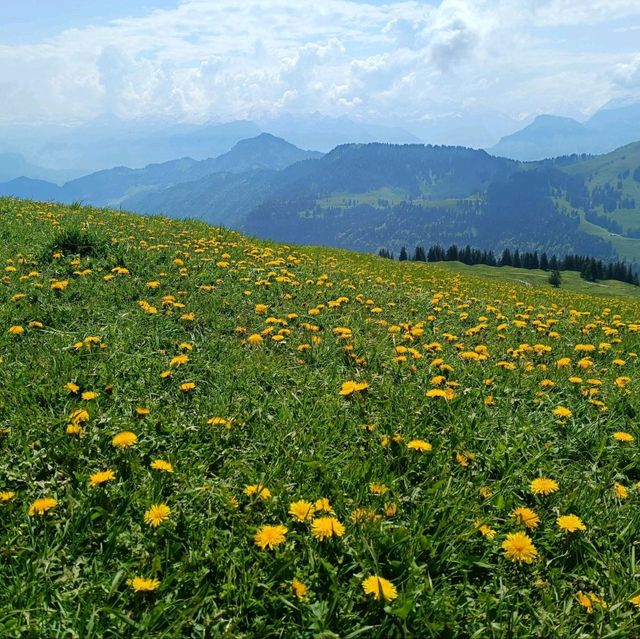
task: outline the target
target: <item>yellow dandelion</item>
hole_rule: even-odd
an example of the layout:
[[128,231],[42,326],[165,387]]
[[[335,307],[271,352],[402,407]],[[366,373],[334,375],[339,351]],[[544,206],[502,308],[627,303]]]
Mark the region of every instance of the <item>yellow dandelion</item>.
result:
[[163,503],[152,505],[144,514],[144,520],[147,525],[154,527],[158,527],[169,518],[171,511],[170,507]]
[[571,514],[558,517],[556,521],[559,528],[565,532],[570,533],[578,531],[586,531],[586,527],[582,520],[578,516]]
[[302,599],[306,596],[308,589],[306,585],[302,582],[296,578],[293,578],[292,583],[292,588],[295,595],[298,599]]
[[554,493],[558,491],[559,487],[558,483],[554,480],[547,478],[543,477],[539,477],[532,480],[530,486],[530,490],[532,494],[546,496]]
[[363,580],[362,585],[365,595],[372,595],[377,600],[383,599],[387,601],[391,601],[397,598],[397,590],[393,583],[385,578],[376,575],[372,575]]
[[300,500],[290,504],[289,509],[289,513],[293,519],[299,522],[304,522],[311,519],[315,510],[314,506],[312,503],[305,500]]
[[114,436],[112,439],[112,444],[114,447],[124,449],[133,446],[137,443],[138,439],[136,434],[130,431],[122,431]]
[[628,490],[626,487],[619,483],[615,483],[613,491],[615,496],[620,499],[624,499],[628,498]]
[[10,501],[14,498],[16,493],[13,491],[4,491],[0,492],[0,502],[4,503]]
[[344,525],[335,517],[327,516],[329,517],[321,517],[313,520],[311,527],[311,532],[314,538],[320,541],[331,538],[334,536],[341,537],[344,535],[345,529]]
[[536,558],[538,553],[531,539],[526,533],[520,532],[508,534],[502,544],[503,549],[507,558],[516,563],[532,563]]
[[257,495],[263,500],[267,500],[271,497],[271,493],[269,489],[260,484],[246,486],[243,492],[246,496],[250,496]]
[[415,450],[421,453],[428,452],[432,451],[432,445],[428,442],[421,439],[412,439],[407,444],[407,448],[411,450]]
[[196,384],[193,382],[184,382],[186,383],[182,383],[179,387],[180,391],[184,393],[188,393],[192,391],[196,388]]
[[369,386],[367,381],[359,382],[350,380],[343,383],[339,392],[340,396],[347,397],[352,395],[352,394],[361,392],[367,390]]
[[56,507],[58,503],[57,499],[51,498],[39,498],[32,503],[29,508],[28,512],[29,516],[39,515],[41,516],[45,515],[48,511]]
[[90,476],[89,486],[93,487],[98,486],[115,479],[115,472],[112,470],[108,470],[104,471],[100,471],[95,473]]
[[629,443],[634,441],[634,436],[629,433],[622,431],[618,431],[613,434],[613,437],[616,441],[624,443]]
[[257,546],[263,550],[267,548],[269,549],[273,549],[285,542],[285,538],[288,530],[284,525],[263,525],[256,533],[254,537],[254,541]]
[[514,510],[511,515],[515,520],[517,525],[524,524],[528,528],[533,529],[537,527],[540,521],[539,516],[532,509],[525,507],[519,507]]
[[561,407],[558,407],[553,410],[553,414],[557,417],[564,419],[568,418],[572,416],[572,411],[569,409],[565,407],[559,406]]
[[157,459],[150,462],[150,467],[155,470],[168,473],[174,473],[174,468],[171,463],[164,460]]
[[160,581],[157,579],[135,577],[128,580],[127,583],[135,592],[149,592],[154,591],[158,589],[160,585]]

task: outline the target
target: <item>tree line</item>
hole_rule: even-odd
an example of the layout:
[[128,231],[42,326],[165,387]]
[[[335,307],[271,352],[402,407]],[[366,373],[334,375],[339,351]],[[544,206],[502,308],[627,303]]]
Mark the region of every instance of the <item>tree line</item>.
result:
[[[482,264],[496,267],[509,266],[527,269],[539,269],[552,272],[567,271],[579,272],[583,279],[594,282],[598,280],[617,280],[639,286],[640,282],[638,275],[630,264],[624,261],[606,261],[586,256],[569,254],[563,257],[548,256],[546,252],[522,252],[505,248],[499,257],[492,251],[476,249],[468,245],[461,247],[453,244],[446,249],[436,244],[426,250],[421,246],[417,246],[411,255],[403,245],[397,259],[401,261],[421,261],[425,262],[458,261],[468,265]],[[394,260],[394,253],[384,248],[379,250],[379,256]]]

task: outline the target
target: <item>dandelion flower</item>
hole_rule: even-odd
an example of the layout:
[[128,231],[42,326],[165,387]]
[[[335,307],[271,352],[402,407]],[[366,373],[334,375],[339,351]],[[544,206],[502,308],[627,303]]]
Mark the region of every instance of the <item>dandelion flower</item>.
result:
[[524,524],[527,528],[532,529],[536,528],[539,524],[540,520],[539,516],[531,509],[526,507],[519,507],[514,510],[511,515],[515,520],[517,524]]
[[613,434],[613,437],[616,441],[624,443],[629,443],[634,441],[634,436],[626,432],[622,431],[618,431]]
[[565,532],[570,533],[576,532],[577,530],[585,531],[586,527],[582,520],[578,516],[571,514],[558,517],[556,521],[559,528]]
[[162,460],[158,459],[151,462],[150,467],[155,470],[168,473],[173,473],[174,469],[173,465],[169,462]]
[[640,595],[636,595],[628,600],[629,602],[635,606],[635,607],[640,609]]
[[93,487],[98,486],[115,479],[115,472],[112,470],[108,470],[104,471],[100,471],[95,473],[90,476],[89,486]]
[[18,336],[24,334],[25,330],[22,326],[18,325],[14,325],[9,328],[8,331],[11,335]]
[[587,613],[592,614],[594,605],[598,606],[602,608],[607,608],[607,604],[600,598],[592,592],[584,593],[582,591],[578,591],[575,596],[579,604],[585,609]]
[[132,446],[136,444],[138,440],[137,435],[130,431],[124,431],[115,435],[112,439],[112,445],[117,448],[127,448]]
[[568,418],[572,416],[572,411],[569,409],[565,407],[559,406],[561,407],[558,407],[553,410],[553,414],[557,417],[564,419]]
[[246,496],[250,496],[257,495],[263,500],[267,500],[271,497],[271,493],[269,489],[260,484],[256,484],[247,486],[243,491]]
[[285,542],[285,538],[288,530],[284,525],[263,525],[257,532],[254,537],[254,541],[257,546],[263,550],[267,548],[273,549]]
[[186,382],[181,384],[179,388],[183,393],[187,393],[192,391],[196,388],[196,384],[193,382]]
[[613,491],[615,496],[620,499],[624,499],[628,498],[628,491],[626,487],[619,483],[615,483]]
[[344,397],[348,397],[355,393],[361,392],[367,390],[369,386],[367,381],[362,382],[358,382],[350,380],[343,383],[339,392],[340,395]]
[[536,557],[538,553],[531,539],[526,533],[520,532],[508,534],[502,545],[506,557],[512,561],[518,563],[532,563]]
[[299,522],[303,522],[311,519],[315,510],[314,506],[312,503],[305,500],[300,500],[290,504],[289,513],[293,518],[295,520]]
[[147,525],[154,527],[158,527],[170,517],[171,509],[165,504],[153,504],[144,514],[144,520]]
[[138,577],[130,579],[126,583],[136,592],[148,592],[155,591],[160,585],[160,581],[157,579],[144,578]]
[[410,440],[407,444],[407,448],[411,450],[415,450],[421,453],[428,452],[432,451],[432,445],[424,440],[419,439]]
[[1,492],[0,493],[0,502],[4,503],[9,501],[13,499],[15,496],[15,492],[13,491],[3,491]]
[[333,512],[333,508],[332,508],[328,499],[326,498],[321,498],[315,501],[314,507],[316,511]]
[[292,588],[296,597],[299,599],[303,599],[306,595],[308,589],[306,585],[302,582],[296,578],[293,578],[292,583]]
[[56,507],[58,503],[57,499],[51,498],[41,498],[34,501],[30,506],[28,512],[29,516],[39,515],[41,516],[45,515],[48,511]]
[[337,518],[328,516],[330,517],[321,517],[312,521],[311,530],[313,537],[320,541],[323,541],[334,536],[341,537],[344,535],[345,527]]
[[377,600],[383,599],[387,601],[391,601],[397,598],[397,591],[393,583],[385,578],[376,575],[372,575],[363,580],[362,585],[365,595],[372,595]]
[[554,493],[558,491],[559,487],[558,483],[554,480],[547,478],[543,477],[539,477],[532,480],[530,486],[531,493],[535,495],[539,495],[546,496]]

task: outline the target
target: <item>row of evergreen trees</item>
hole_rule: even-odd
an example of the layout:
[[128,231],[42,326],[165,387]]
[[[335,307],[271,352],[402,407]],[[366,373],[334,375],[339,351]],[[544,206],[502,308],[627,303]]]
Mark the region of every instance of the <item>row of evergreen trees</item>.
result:
[[[401,262],[407,260],[431,262],[448,261],[459,261],[468,265],[484,264],[491,266],[510,266],[527,269],[541,269],[547,271],[575,271],[580,273],[582,278],[588,281],[595,281],[604,279],[616,280],[640,286],[640,280],[630,264],[623,261],[608,262],[588,256],[570,255],[560,258],[553,255],[549,257],[546,253],[512,251],[506,248],[498,258],[493,251],[479,250],[466,245],[463,249],[454,244],[446,249],[439,245],[433,245],[426,252],[423,246],[417,246],[411,256],[403,245],[398,258]],[[387,249],[380,249],[379,256],[394,260],[394,254]]]

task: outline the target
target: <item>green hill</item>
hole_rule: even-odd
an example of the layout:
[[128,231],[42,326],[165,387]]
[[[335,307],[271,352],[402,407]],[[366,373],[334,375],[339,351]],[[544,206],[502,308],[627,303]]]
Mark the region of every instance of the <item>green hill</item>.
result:
[[639,532],[640,301],[636,298],[597,296],[512,281],[526,276],[502,269],[453,272],[456,266],[393,261],[347,251],[258,241],[218,226],[97,209],[0,199],[2,277],[0,291],[0,636],[5,637],[247,637],[635,637],[640,633],[640,602],[634,555]]

